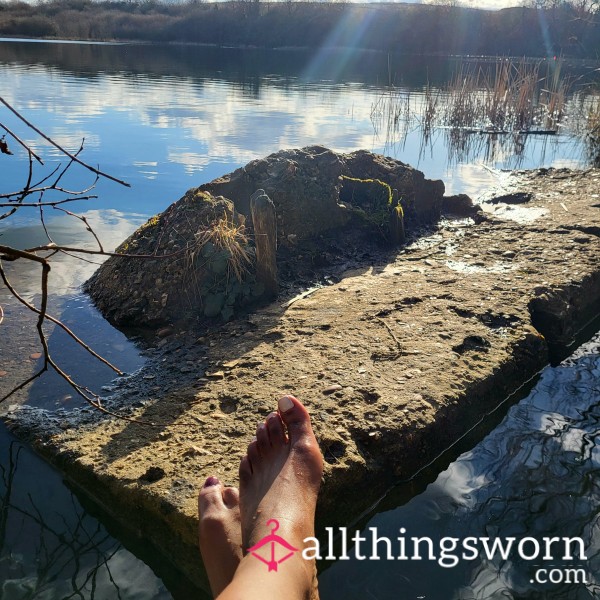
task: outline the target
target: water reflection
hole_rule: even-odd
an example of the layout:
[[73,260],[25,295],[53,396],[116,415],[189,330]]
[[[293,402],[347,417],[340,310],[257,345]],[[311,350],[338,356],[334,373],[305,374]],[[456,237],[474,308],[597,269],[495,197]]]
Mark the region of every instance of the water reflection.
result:
[[72,598],[104,600],[108,598],[116,598],[132,600],[170,599],[171,595],[149,567],[123,547],[98,521],[87,513],[73,494],[63,485],[59,474],[52,470],[0,426],[0,597],[9,600],[25,599],[64,600]]
[[493,558],[461,562],[453,568],[442,568],[434,561],[359,561],[337,562],[320,576],[321,598],[376,598],[380,600],[402,598],[453,599],[537,598],[570,599],[597,598],[600,593],[600,520],[597,513],[600,502],[600,451],[597,441],[600,430],[600,335],[577,356],[556,368],[547,368],[531,394],[511,409],[501,424],[471,451],[460,456],[422,493],[398,508],[373,516],[362,530],[366,536],[369,527],[378,527],[378,534],[396,540],[401,527],[407,528],[406,536],[430,536],[436,545],[445,536],[463,539],[467,536],[500,538],[532,536],[541,542],[544,537],[580,537],[584,543],[587,560],[563,561],[555,552],[551,565],[556,568],[571,567],[583,569],[587,583],[541,584],[531,582],[536,569],[549,566],[541,560],[523,560],[513,554],[506,561],[498,555]]
[[[428,177],[445,179],[449,193],[477,193],[483,182],[493,183],[493,178],[482,168],[477,182],[462,179],[459,166],[485,161],[498,168],[515,166],[513,157],[503,151],[490,155],[491,140],[469,136],[467,152],[452,154],[448,139],[438,133],[423,147],[421,135],[411,126],[401,144],[382,130],[374,131],[372,116],[390,82],[401,86],[417,104],[422,103],[425,83],[442,86],[448,79],[456,61],[437,58],[391,57],[366,52],[349,58],[328,50],[317,62],[306,53],[161,46],[31,44],[0,41],[0,73],[4,82],[3,95],[51,135],[73,150],[86,137],[86,160],[133,184],[133,190],[104,188],[95,206],[148,214],[159,212],[188,188],[210,180],[244,164],[282,148],[321,144],[343,152],[362,148],[390,154],[423,170]],[[526,152],[520,154],[519,167],[547,166],[565,158],[580,160],[581,149],[553,145],[548,149],[529,135]]]
[[[84,260],[62,253],[52,257],[49,284],[48,313],[62,322],[103,357],[125,372],[133,372],[144,363],[137,347],[123,334],[108,324],[78,288],[95,271],[102,258],[94,257]],[[0,300],[4,313],[0,351],[0,363],[3,374],[0,378],[0,397],[4,395],[34,374],[42,365],[42,358],[34,358],[42,350],[36,328],[37,317],[14,299],[0,281]],[[80,347],[61,329],[47,322],[45,330],[52,356],[73,379],[97,393],[115,377],[115,373]],[[51,370],[20,393],[11,397],[8,403],[23,402],[50,409],[81,404],[82,400],[65,380]],[[84,214],[107,248],[113,248],[145,220],[134,214],[125,214],[115,210],[87,210]],[[3,264],[12,285],[22,297],[37,306],[41,293],[41,269],[29,260]],[[57,243],[68,242],[70,246],[89,248],[95,242],[81,224],[65,215],[47,222],[48,231]],[[48,242],[41,227],[30,224],[5,229],[1,234],[2,243],[22,248]]]
[[[106,258],[101,256],[83,256],[87,260],[82,260],[72,255],[60,253],[51,258],[51,276],[49,282],[49,293],[55,295],[74,294],[85,279],[86,281]],[[145,222],[146,218],[134,213],[126,213],[113,209],[102,210],[90,209],[77,213],[86,218],[106,249],[114,249],[140,225]],[[8,219],[4,228],[0,228],[0,237],[2,244],[18,248],[29,248],[49,243],[42,227],[34,221],[30,222],[24,209]],[[82,223],[66,215],[54,218],[46,219],[48,233],[56,243],[79,248],[98,249],[96,242]],[[6,271],[12,284],[22,297],[30,301],[40,293],[40,267],[28,261],[16,261],[4,265]],[[71,203],[71,210],[76,210],[77,203]],[[0,282],[0,294],[3,288]]]

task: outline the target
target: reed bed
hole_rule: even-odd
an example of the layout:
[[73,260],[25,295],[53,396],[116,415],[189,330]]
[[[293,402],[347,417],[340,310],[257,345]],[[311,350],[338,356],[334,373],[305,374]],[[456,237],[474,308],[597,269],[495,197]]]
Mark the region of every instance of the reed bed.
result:
[[[452,155],[469,154],[469,149],[485,147],[488,158],[511,147],[514,153],[523,152],[527,135],[550,136],[563,132],[580,137],[593,146],[600,146],[600,94],[576,90],[574,81],[563,73],[561,61],[500,60],[493,65],[480,66],[469,63],[460,63],[448,85],[442,88],[434,88],[428,84],[418,96],[391,86],[372,107],[371,117],[377,135],[385,134],[386,146],[405,143],[408,132],[419,129],[423,146],[429,144],[435,129],[444,131]],[[474,140],[472,135],[495,136],[493,140]]]
[[503,133],[541,131],[548,133],[557,132],[564,115],[564,109],[570,86],[568,79],[561,77],[559,61],[550,63],[546,62],[531,63],[524,60],[517,63],[510,61],[503,61],[496,64],[494,70],[462,64],[453,77],[446,91],[446,106],[440,117],[442,126]]
[[590,162],[596,166],[600,167],[600,91],[596,90],[594,92],[578,94],[573,102],[577,107],[579,115],[576,120],[580,135],[585,141],[586,151]]

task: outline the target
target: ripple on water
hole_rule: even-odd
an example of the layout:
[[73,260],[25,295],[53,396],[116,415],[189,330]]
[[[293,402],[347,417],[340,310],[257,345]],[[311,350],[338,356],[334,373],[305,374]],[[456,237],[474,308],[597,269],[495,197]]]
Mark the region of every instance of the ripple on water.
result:
[[[361,532],[370,535],[368,527],[378,527],[378,535],[397,540],[400,527],[406,527],[406,540],[412,536],[431,537],[437,550],[440,538],[450,536],[462,540],[467,536],[498,538],[536,538],[543,549],[544,537],[580,537],[584,544],[586,559],[563,560],[558,551],[553,551],[555,561],[525,560],[511,554],[506,561],[499,556],[468,561],[462,559],[454,568],[442,568],[435,560],[371,561],[338,561],[319,576],[322,600],[365,598],[389,599],[423,597],[429,600],[517,598],[584,599],[600,596],[600,474],[599,470],[600,450],[597,441],[600,435],[600,338],[599,334],[558,367],[544,369],[538,384],[529,395],[511,409],[501,424],[470,451],[461,455],[420,494],[397,508],[374,515]],[[532,584],[534,571],[550,564],[557,568],[581,568],[587,583]]]

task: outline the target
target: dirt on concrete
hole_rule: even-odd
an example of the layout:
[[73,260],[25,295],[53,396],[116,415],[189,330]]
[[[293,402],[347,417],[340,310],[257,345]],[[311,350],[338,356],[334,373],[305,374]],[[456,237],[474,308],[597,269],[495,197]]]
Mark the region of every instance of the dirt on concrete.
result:
[[[53,425],[54,414],[16,408],[10,416],[13,429],[28,438],[82,488],[120,519],[164,551],[201,585],[204,579],[196,546],[196,490],[207,475],[216,475],[228,485],[236,485],[238,464],[260,420],[273,410],[281,393],[294,393],[308,406],[326,465],[317,518],[322,526],[349,523],[393,482],[412,475],[474,425],[483,415],[549,362],[550,344],[568,345],[579,329],[600,311],[600,169],[583,171],[541,170],[502,177],[498,190],[486,196],[475,219],[448,213],[429,233],[397,251],[370,255],[368,262],[330,278],[328,285],[279,301],[208,332],[164,330],[147,351],[150,360],[140,374],[120,382],[106,405],[146,424],[105,417],[86,409],[61,416],[73,425],[67,429]],[[445,208],[460,210],[460,197]]]

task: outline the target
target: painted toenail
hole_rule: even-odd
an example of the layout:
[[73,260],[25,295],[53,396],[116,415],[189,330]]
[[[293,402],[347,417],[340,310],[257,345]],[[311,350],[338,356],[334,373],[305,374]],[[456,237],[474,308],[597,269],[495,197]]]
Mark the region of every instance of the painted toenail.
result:
[[204,486],[205,487],[209,487],[217,485],[220,483],[219,479],[213,476],[209,476],[206,480]]
[[284,396],[279,399],[278,406],[279,410],[283,413],[285,413],[292,409],[294,406],[294,404],[292,400],[289,396]]

